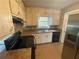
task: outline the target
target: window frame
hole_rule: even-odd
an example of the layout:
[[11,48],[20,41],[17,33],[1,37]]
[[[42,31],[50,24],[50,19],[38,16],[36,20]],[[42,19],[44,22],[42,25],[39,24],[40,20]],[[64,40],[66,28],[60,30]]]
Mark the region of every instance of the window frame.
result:
[[[40,19],[40,17],[48,17],[48,26],[50,27],[50,25],[52,25],[53,22],[52,21],[53,20],[53,17],[52,16],[38,16],[38,18],[37,19],[38,21],[37,22],[38,24],[37,24],[38,28],[43,27],[43,26],[39,26],[39,19]],[[41,21],[44,22],[44,21]],[[51,24],[50,24],[51,23]]]

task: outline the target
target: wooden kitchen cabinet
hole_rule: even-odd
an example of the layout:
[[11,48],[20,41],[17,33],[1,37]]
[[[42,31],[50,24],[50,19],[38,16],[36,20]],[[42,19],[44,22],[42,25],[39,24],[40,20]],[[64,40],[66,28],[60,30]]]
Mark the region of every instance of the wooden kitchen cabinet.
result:
[[25,12],[25,8],[24,4],[22,0],[20,0],[18,1],[19,5],[19,11],[20,15],[19,13],[20,18],[22,18],[25,22],[25,15],[26,17]]
[[19,17],[19,6],[18,1],[20,0],[10,0],[9,4],[10,2],[10,8],[12,15],[16,15],[15,16]]
[[10,7],[12,15],[16,16],[23,19],[24,21],[25,19],[25,7],[22,0],[10,0]]
[[34,34],[35,38],[35,42],[36,44],[47,43],[51,43],[52,41],[52,33],[40,33],[38,34]]
[[27,25],[38,25],[38,17],[41,16],[47,16],[52,17],[53,23],[52,21],[53,24],[51,25],[59,25],[60,13],[60,11],[48,8],[35,7],[27,7],[26,10],[26,19]]
[[38,25],[38,22],[39,10],[38,8],[32,9],[33,8],[29,9],[31,8],[26,8],[26,19],[27,25]]
[[33,11],[31,9],[27,9],[26,12],[26,16],[27,14],[26,19],[27,25],[33,25]]
[[14,32],[14,27],[12,21],[11,13],[10,13],[9,0],[0,0],[0,38],[1,38],[5,36]]

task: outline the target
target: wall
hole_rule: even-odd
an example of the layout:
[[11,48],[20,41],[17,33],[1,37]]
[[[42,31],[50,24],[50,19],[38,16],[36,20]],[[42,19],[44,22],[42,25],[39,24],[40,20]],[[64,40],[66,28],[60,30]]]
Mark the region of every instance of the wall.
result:
[[60,10],[51,9],[45,8],[33,7],[26,7],[26,19],[27,25],[37,25],[37,20],[38,16],[49,16],[53,17],[54,21],[53,19],[54,23],[53,21],[54,25],[59,25],[60,15]]

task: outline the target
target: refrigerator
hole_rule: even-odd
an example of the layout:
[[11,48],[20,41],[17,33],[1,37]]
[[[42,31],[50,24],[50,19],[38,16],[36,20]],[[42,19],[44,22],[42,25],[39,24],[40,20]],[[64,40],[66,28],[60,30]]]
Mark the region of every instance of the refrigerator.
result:
[[67,24],[66,33],[63,47],[62,55],[62,59],[79,59],[79,14],[72,14],[74,15],[69,15],[68,21]]

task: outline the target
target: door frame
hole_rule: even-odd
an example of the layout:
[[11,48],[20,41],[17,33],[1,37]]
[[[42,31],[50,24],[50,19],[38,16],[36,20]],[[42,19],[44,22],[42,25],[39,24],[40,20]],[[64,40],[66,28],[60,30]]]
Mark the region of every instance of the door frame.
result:
[[60,40],[61,43],[64,43],[64,41],[66,33],[67,26],[69,15],[78,14],[79,13],[79,9],[76,10],[75,10],[68,12],[64,13],[64,17],[62,29]]

